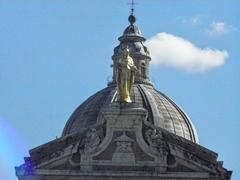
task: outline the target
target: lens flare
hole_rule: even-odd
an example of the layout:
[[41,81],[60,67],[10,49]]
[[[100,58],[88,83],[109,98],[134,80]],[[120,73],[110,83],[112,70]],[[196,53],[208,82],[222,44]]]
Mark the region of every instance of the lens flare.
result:
[[13,126],[14,125],[10,123],[10,121],[5,120],[2,118],[0,118],[0,179],[3,180],[16,180],[15,172],[14,167],[23,163],[23,157],[27,155],[28,153],[26,145],[22,142],[20,134],[17,129],[17,128]]

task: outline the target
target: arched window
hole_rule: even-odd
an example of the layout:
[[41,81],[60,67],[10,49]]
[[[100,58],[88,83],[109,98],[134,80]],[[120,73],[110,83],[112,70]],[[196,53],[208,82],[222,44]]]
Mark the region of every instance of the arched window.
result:
[[142,78],[146,78],[146,67],[145,62],[141,62],[141,76]]

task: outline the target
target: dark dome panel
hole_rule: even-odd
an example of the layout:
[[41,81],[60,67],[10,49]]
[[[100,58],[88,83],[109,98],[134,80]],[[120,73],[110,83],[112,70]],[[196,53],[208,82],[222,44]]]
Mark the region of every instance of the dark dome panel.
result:
[[113,88],[106,88],[102,90],[90,97],[73,112],[75,113],[73,113],[65,126],[64,130],[63,135],[65,135],[80,131],[83,129],[87,128],[95,124],[100,111],[106,101],[109,94]]

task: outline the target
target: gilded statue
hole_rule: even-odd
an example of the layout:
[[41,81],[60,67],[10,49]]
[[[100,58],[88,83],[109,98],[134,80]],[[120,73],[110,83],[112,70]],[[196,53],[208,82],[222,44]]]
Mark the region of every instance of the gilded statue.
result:
[[118,101],[123,102],[128,102],[128,103],[132,102],[130,95],[131,89],[133,85],[135,77],[135,72],[136,74],[137,69],[132,58],[130,56],[130,52],[128,48],[127,48],[124,50],[123,57],[118,59],[116,63],[115,70],[115,76],[117,85],[117,89]]

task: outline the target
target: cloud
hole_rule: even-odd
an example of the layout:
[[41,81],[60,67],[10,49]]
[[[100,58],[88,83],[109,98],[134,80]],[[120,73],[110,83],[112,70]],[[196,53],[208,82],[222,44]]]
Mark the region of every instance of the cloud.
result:
[[212,22],[207,30],[208,34],[213,35],[223,35],[235,30],[236,30],[236,28],[223,22]]
[[198,47],[189,41],[177,36],[163,32],[154,36],[147,40],[145,44],[149,49],[152,59],[152,64],[155,66],[162,66],[171,67],[184,70],[191,71],[203,71],[223,65],[228,57],[228,52],[225,50],[221,51],[221,50],[206,48],[203,49]]
[[193,27],[198,27],[204,33],[212,36],[216,36],[225,35],[232,32],[237,30],[236,26],[230,25],[222,21],[213,21],[209,23],[205,24],[204,22],[208,21],[208,20],[204,15],[198,14],[196,15],[189,17],[177,17],[177,21],[178,19],[182,24],[187,25]]
[[200,15],[197,15],[193,16],[189,18],[184,17],[180,17],[177,19],[181,19],[180,20],[183,24],[187,24],[193,26],[198,25],[200,22]]

